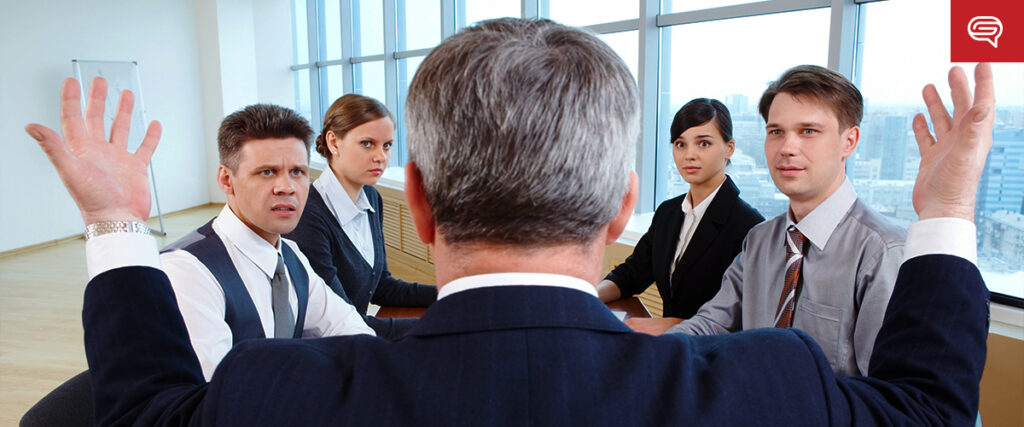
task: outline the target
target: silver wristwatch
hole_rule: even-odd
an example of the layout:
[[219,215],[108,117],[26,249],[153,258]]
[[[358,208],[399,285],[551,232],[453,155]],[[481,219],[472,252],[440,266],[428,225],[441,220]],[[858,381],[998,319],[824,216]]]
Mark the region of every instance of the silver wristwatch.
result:
[[131,233],[138,233],[148,235],[150,234],[150,229],[146,224],[136,221],[105,221],[87,225],[85,232],[85,239],[88,240],[92,238],[106,234],[126,232]]

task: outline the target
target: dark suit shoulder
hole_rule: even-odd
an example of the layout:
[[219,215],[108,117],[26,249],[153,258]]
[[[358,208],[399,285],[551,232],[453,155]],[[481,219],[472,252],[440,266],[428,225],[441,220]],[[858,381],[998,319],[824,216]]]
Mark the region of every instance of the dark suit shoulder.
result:
[[734,206],[734,215],[736,216],[738,223],[746,225],[748,229],[766,220],[760,212],[751,206],[744,200],[741,198],[737,197]]
[[669,213],[674,213],[681,212],[681,206],[686,197],[685,193],[678,196],[664,201],[656,208],[654,217],[657,218],[665,215]]
[[326,221],[333,216],[327,206],[319,191],[310,184],[309,194],[301,217],[299,223],[300,228],[306,218],[315,219],[322,221]]
[[708,214],[722,223],[730,223],[747,229],[763,221],[764,217],[754,208],[751,206],[740,197],[740,191],[731,178],[727,175],[725,180],[708,209]]
[[380,217],[382,216],[382,210],[383,202],[382,197],[379,192],[375,187],[371,186],[364,186],[363,188],[367,199],[374,211],[374,215]]

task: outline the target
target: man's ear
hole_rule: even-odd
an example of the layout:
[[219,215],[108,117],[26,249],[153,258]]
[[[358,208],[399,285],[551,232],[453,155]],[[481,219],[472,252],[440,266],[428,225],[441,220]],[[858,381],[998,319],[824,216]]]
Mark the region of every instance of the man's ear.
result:
[[435,243],[436,233],[436,224],[432,216],[431,209],[427,202],[423,182],[422,176],[415,162],[407,162],[405,166],[405,184],[404,191],[406,202],[415,226],[417,234],[421,241],[429,245]]
[[230,196],[234,194],[233,187],[231,179],[232,177],[232,173],[230,169],[223,164],[219,166],[217,176],[217,181],[218,185],[223,193]]
[[841,134],[843,148],[842,155],[844,160],[851,157],[859,141],[860,134],[858,126],[852,126]]
[[638,176],[634,171],[630,171],[628,191],[623,198],[619,213],[616,216],[608,225],[608,230],[605,245],[609,245],[615,242],[623,232],[633,213],[633,211],[638,199]]

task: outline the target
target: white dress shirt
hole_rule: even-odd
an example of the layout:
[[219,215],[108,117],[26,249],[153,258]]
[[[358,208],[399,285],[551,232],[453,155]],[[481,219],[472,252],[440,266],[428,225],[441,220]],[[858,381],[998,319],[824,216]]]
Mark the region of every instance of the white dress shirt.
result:
[[703,217],[710,204],[725,181],[724,181],[697,206],[693,206],[689,192],[681,204],[681,209],[684,214],[684,220],[680,232],[680,236],[670,269],[669,274],[670,279],[674,273],[676,265],[683,254],[696,229]]
[[513,273],[496,273],[466,276],[451,281],[439,288],[437,299],[440,300],[449,295],[467,290],[490,287],[505,286],[540,286],[559,287],[573,289],[598,297],[595,285],[584,280],[575,277],[557,274],[539,273]]
[[360,189],[359,196],[354,204],[332,171],[328,168],[313,184],[314,188],[319,192],[328,208],[341,226],[345,234],[357,249],[368,265],[372,268],[375,260],[374,250],[368,211],[375,212],[368,201],[364,191]]
[[[945,254],[957,256],[976,264],[976,228],[973,222],[956,218],[935,218],[917,221],[908,228],[904,254],[906,260],[919,256],[934,254]],[[125,232],[102,235],[86,241],[86,257],[90,279],[108,270],[128,266],[145,266],[161,268],[154,237],[146,235]],[[577,278],[553,274],[523,273],[500,273],[464,277],[450,282],[439,289],[438,299],[461,291],[490,286],[529,285],[556,286],[576,289],[597,296],[593,285]],[[311,278],[309,308],[307,308],[307,324],[312,324],[310,320],[314,305],[323,309],[327,302],[314,303],[314,295],[333,295],[311,270],[304,256],[299,255]],[[201,266],[207,287],[215,286],[218,291],[211,294],[216,297],[220,289],[213,281],[212,275]],[[223,324],[223,293],[219,293],[219,316],[214,319]],[[227,344],[217,361],[230,347],[230,335],[228,335]],[[204,374],[209,378],[213,370],[204,366]],[[273,329],[265,324],[265,330]],[[349,306],[348,311],[355,311]],[[189,326],[190,333],[194,330]],[[373,332],[366,328],[367,333]]]
[[[223,290],[207,267],[189,252],[178,250],[159,255],[159,261],[169,278],[205,377],[209,380],[217,365],[233,345],[232,333],[225,319],[225,299]],[[275,271],[280,248],[275,248],[242,223],[226,205],[213,223],[213,229],[221,239],[255,306],[267,337],[274,337],[274,324],[270,281]],[[331,291],[310,265],[295,243],[282,237],[281,242],[289,245],[305,268],[309,279],[308,296],[303,337],[314,337],[359,334],[374,334],[354,308]],[[100,272],[92,266],[93,254],[101,252],[113,255],[124,245],[135,246],[141,235],[128,233],[117,233],[99,237],[112,237],[99,242],[94,238],[87,243],[87,258],[90,263],[91,277]],[[297,317],[298,309],[295,289],[293,285],[289,289],[289,300],[293,315]],[[151,242],[149,250],[141,250],[143,260],[135,265],[149,265],[154,247]],[[130,239],[120,243],[117,238]],[[139,252],[137,247],[132,253]]]

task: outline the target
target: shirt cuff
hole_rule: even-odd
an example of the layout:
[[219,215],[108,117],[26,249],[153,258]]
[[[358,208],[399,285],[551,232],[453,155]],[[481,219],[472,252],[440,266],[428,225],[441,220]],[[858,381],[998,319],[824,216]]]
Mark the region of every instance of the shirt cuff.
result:
[[89,280],[104,272],[126,266],[145,266],[160,269],[159,253],[156,247],[156,242],[152,235],[124,232],[105,234],[86,240],[86,258]]
[[977,265],[977,246],[976,227],[973,222],[958,218],[933,218],[912,223],[908,229],[904,252],[905,256],[905,261],[918,256],[934,254],[953,255],[963,258]]

